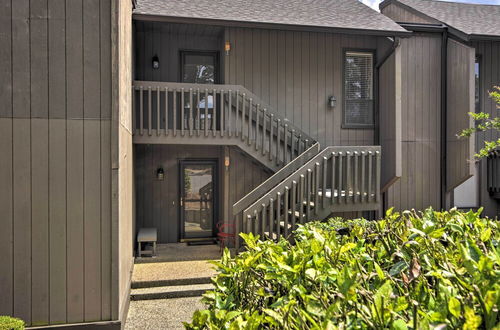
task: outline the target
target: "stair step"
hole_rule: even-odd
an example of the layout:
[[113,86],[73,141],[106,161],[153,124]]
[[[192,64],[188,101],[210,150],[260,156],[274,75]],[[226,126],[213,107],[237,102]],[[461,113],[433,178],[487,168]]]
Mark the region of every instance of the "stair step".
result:
[[138,300],[168,299],[177,298],[202,296],[205,292],[214,288],[212,284],[194,284],[192,285],[174,285],[154,287],[134,289],[132,289],[131,294],[131,300],[137,301]]
[[211,284],[211,277],[196,277],[194,278],[186,278],[172,279],[162,280],[140,281],[135,281],[131,283],[131,288],[134,289],[153,288],[157,287],[176,286],[190,285],[194,285]]

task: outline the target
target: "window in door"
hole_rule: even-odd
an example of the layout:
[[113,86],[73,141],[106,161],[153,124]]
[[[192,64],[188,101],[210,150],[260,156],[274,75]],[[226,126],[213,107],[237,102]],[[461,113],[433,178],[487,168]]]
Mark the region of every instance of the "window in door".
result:
[[218,83],[219,56],[217,52],[181,51],[181,81],[185,83],[208,84],[213,84]]

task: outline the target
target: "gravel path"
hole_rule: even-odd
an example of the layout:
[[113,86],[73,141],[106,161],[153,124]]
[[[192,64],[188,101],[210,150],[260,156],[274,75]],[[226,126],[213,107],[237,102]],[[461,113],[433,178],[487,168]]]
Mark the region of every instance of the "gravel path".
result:
[[131,301],[127,319],[125,326],[125,330],[146,329],[153,329],[157,330],[170,329],[184,329],[182,322],[191,320],[192,315],[196,310],[205,308],[204,304],[200,301],[201,297],[189,298],[162,299],[154,300]]

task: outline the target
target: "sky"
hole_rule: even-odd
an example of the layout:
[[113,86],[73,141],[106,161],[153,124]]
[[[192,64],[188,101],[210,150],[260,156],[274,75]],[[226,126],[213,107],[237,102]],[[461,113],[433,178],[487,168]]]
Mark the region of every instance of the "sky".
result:
[[[489,4],[500,5],[500,0],[443,0],[441,1],[457,2],[466,3],[485,4]],[[378,11],[378,9],[379,3],[383,0],[359,0],[369,6]]]

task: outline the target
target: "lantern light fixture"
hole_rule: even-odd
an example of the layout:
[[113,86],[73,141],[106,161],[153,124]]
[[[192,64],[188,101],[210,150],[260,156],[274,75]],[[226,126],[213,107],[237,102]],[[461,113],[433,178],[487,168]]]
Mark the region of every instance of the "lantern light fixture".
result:
[[228,40],[227,42],[226,40],[224,48],[227,56],[228,56],[231,49],[231,44]]
[[335,108],[337,101],[335,97],[336,96],[330,96],[328,100],[328,104],[330,108]]
[[159,69],[160,65],[159,59],[157,55],[155,55],[152,59],[152,63],[153,69]]
[[163,181],[164,179],[165,174],[164,173],[164,169],[161,167],[159,167],[156,172],[156,177],[158,181]]

